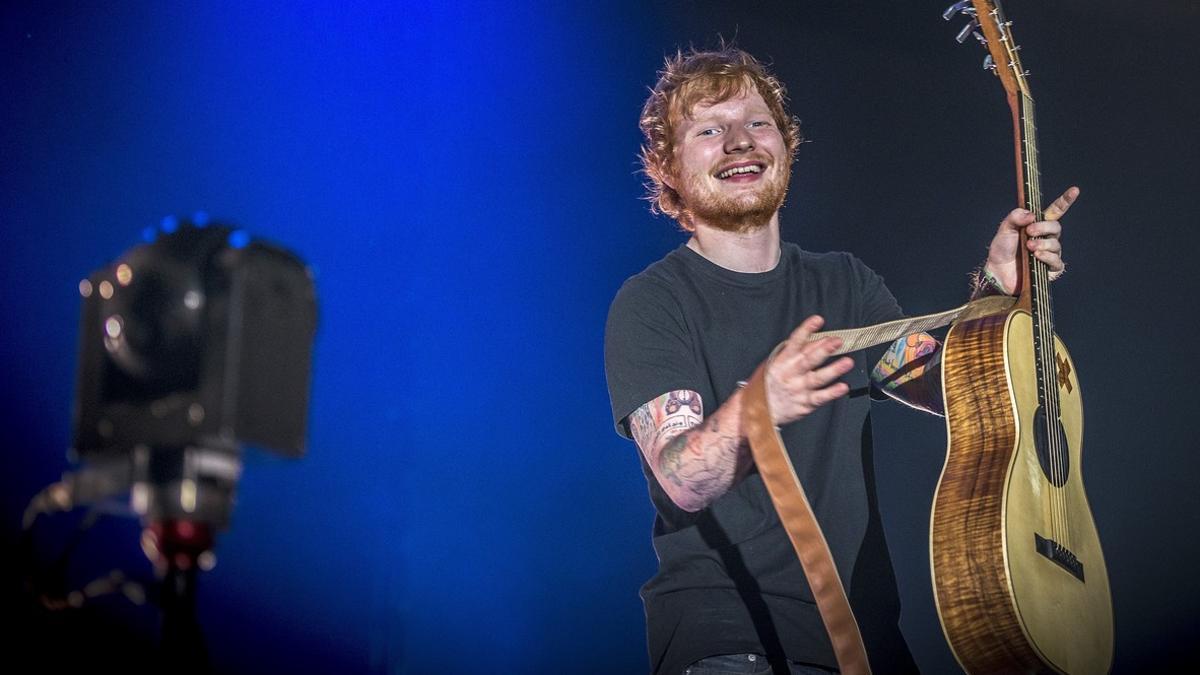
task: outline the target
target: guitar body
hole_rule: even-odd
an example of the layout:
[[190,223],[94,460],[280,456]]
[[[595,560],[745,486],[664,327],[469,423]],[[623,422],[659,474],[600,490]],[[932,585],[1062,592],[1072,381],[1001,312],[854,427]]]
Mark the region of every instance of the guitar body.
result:
[[[959,663],[969,673],[1059,672],[1064,673],[1106,673],[1110,668],[1113,643],[1113,616],[1106,568],[1081,478],[1082,412],[1080,390],[1073,363],[1061,341],[1053,337],[1055,369],[1045,380],[1058,391],[1058,426],[1040,414],[1032,316],[1022,308],[960,323],[952,328],[943,345],[942,370],[948,440],[947,457],[936,492],[931,519],[931,558],[935,599],[945,635]],[[1061,428],[1057,439],[1048,439],[1046,428]]]

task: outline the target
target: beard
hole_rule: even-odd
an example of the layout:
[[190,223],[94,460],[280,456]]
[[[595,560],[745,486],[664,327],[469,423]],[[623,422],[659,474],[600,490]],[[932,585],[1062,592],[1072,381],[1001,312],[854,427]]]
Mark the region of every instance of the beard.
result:
[[686,211],[692,221],[698,220],[719,230],[741,234],[747,233],[766,226],[772,216],[777,212],[784,202],[790,180],[791,167],[788,163],[776,175],[763,174],[762,183],[753,190],[744,190],[735,195],[724,194],[707,184],[708,177],[704,175],[694,175],[687,177],[680,195]]

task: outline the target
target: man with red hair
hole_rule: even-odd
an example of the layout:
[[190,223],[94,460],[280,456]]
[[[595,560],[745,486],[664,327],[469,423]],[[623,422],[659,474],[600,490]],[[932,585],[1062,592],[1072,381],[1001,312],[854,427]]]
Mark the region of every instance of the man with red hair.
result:
[[[829,361],[841,343],[835,338],[807,342],[817,330],[866,326],[902,317],[901,309],[880,278],[850,253],[811,253],[780,239],[779,215],[801,137],[797,121],[787,113],[785,88],[752,56],[734,47],[682,54],[669,59],[641,114],[642,160],[654,209],[675,218],[689,240],[624,284],[610,307],[605,342],[606,369],[616,429],[637,443],[656,516],[653,534],[660,570],[642,589],[651,666],[654,673],[699,675],[729,672],[821,673],[836,670],[836,660],[804,575],[753,462],[741,422],[741,380],[747,379],[778,343],[788,341],[765,374],[768,403],[827,539],[877,673],[916,670],[898,627],[899,599],[875,501],[868,412],[872,388],[921,409],[940,414],[939,342],[923,333]],[[1005,217],[991,243],[987,261],[977,276],[976,293],[1011,293],[1016,286],[1019,232],[1027,231],[1030,249],[1057,277],[1062,271],[1059,219],[1079,193],[1072,187],[1036,222],[1032,213],[1018,208]]]

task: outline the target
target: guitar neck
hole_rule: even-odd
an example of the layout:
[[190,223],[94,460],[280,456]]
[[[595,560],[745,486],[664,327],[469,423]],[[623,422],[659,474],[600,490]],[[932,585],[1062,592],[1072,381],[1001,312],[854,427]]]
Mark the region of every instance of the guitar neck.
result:
[[[974,18],[967,29],[977,28],[982,32],[976,35],[987,47],[989,53],[985,64],[1000,80],[1006,93],[1013,119],[1018,196],[1018,204],[1041,218],[1042,204],[1034,111],[1034,104],[1020,56],[1020,50],[1009,29],[1011,22],[1006,21],[996,0],[965,0],[951,7],[943,17],[949,18],[950,13],[970,4],[963,11]],[[1020,236],[1020,249],[1027,253],[1018,259],[1018,306],[1028,309],[1042,300],[1048,304],[1048,269],[1028,252],[1026,235],[1022,232]],[[959,35],[960,43],[966,36],[967,30]],[[1048,306],[1044,316],[1049,319]]]
[[[1057,407],[1057,388],[1052,384],[1057,370],[1055,361],[1053,317],[1048,266],[1034,256],[1027,248],[1028,236],[1022,231],[1019,244],[1024,255],[1020,257],[1020,269],[1018,285],[1020,297],[1018,303],[1028,308],[1033,318],[1035,354],[1040,404],[1054,411]],[[1022,87],[1009,97],[1014,116],[1016,155],[1018,170],[1018,197],[1022,206],[1033,213],[1040,220],[1043,214],[1034,109],[1034,103],[1026,88]]]
[[[1018,199],[1020,206],[1032,212],[1040,220],[1043,214],[1034,108],[1034,101],[1027,91],[1022,90],[1009,97],[1014,119],[1014,135],[1018,181]],[[1022,304],[1036,304],[1039,296],[1048,296],[1048,268],[1028,252],[1026,234],[1021,232],[1021,250],[1026,252],[1021,260],[1018,289]]]

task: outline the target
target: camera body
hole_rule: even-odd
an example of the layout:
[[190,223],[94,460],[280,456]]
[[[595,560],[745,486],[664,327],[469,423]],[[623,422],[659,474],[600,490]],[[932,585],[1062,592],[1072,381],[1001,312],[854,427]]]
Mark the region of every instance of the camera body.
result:
[[310,271],[296,255],[271,244],[249,240],[244,231],[216,224],[200,225],[184,222],[154,241],[133,248],[80,283],[82,304],[72,451],[75,460],[110,462],[132,453],[134,449],[237,448],[246,443],[290,458],[304,455],[312,356],[317,317],[315,286]]

